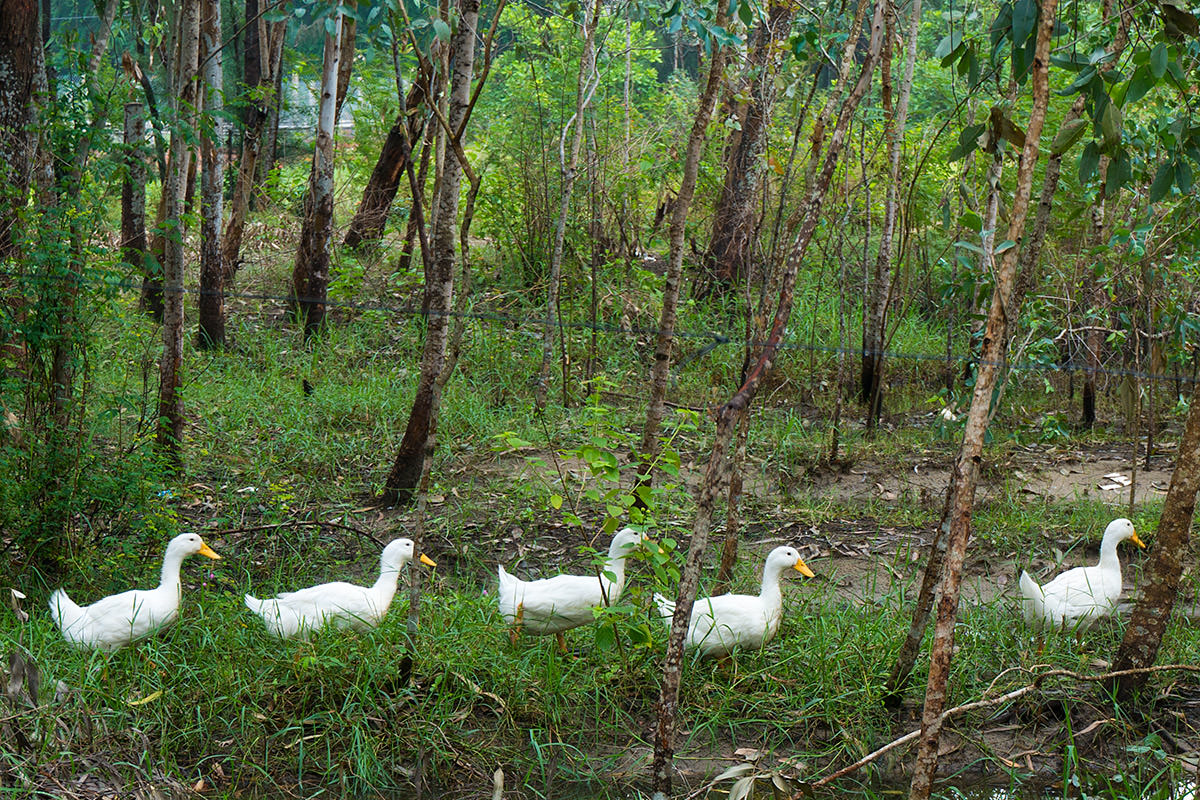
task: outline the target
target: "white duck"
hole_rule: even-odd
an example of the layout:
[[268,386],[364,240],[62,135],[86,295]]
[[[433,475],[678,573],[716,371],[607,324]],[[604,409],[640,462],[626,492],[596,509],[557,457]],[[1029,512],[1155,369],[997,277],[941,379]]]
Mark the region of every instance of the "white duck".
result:
[[599,575],[561,575],[534,581],[522,581],[508,573],[502,564],[498,568],[499,578],[497,600],[500,613],[512,627],[511,637],[515,643],[518,630],[523,629],[534,635],[555,635],[560,649],[565,652],[566,644],[562,632],[594,621],[594,607],[611,605],[621,596],[625,581],[625,561],[631,549],[648,538],[628,527],[615,534],[609,549],[608,560]]
[[[785,570],[793,569],[808,577],[816,577],[796,550],[789,546],[780,546],[769,552],[764,567],[760,595],[728,594],[705,598],[696,598],[685,642],[685,648],[699,650],[703,657],[728,655],[736,646],[745,649],[759,649],[769,642],[777,632],[782,618],[782,602],[781,579]],[[669,625],[676,603],[657,593],[654,599],[661,614]]]
[[[377,626],[386,614],[397,589],[399,572],[414,557],[414,542],[407,538],[399,538],[389,543],[382,552],[380,576],[372,586],[361,586],[345,582],[330,582],[261,600],[247,593],[244,599],[246,607],[261,617],[269,633],[281,638],[305,637],[327,625],[343,628],[350,627],[361,630]],[[425,566],[436,566],[435,562],[423,554],[418,558]]]
[[177,616],[181,600],[181,585],[180,572],[182,561],[191,554],[199,554],[215,560],[221,559],[197,534],[187,533],[174,537],[168,545],[161,571],[161,582],[157,588],[149,590],[131,590],[106,597],[86,607],[79,607],[61,587],[51,595],[49,603],[52,617],[66,640],[77,647],[111,651],[151,634],[173,623]]
[[1107,525],[1101,545],[1099,563],[1095,566],[1073,568],[1061,574],[1044,586],[1040,586],[1023,570],[1020,581],[1025,617],[1034,627],[1072,628],[1079,632],[1090,626],[1096,619],[1110,615],[1115,608],[1122,590],[1122,579],[1117,547],[1120,542],[1130,539],[1140,547],[1146,547],[1136,533],[1133,523],[1125,518],[1117,518]]

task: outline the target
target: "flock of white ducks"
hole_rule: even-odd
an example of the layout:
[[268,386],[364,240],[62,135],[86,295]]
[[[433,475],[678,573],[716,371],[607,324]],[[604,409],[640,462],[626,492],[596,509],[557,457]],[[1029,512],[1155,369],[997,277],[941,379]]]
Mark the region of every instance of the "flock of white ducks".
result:
[[[511,627],[513,639],[522,630],[535,635],[554,635],[565,650],[564,631],[592,622],[595,608],[613,605],[624,591],[626,557],[650,541],[646,535],[625,527],[614,536],[603,568],[590,575],[561,575],[534,581],[520,581],[500,566],[497,599],[500,614]],[[178,615],[181,598],[180,566],[190,554],[220,558],[197,534],[177,535],[167,546],[159,586],[148,590],[131,590],[106,597],[84,608],[77,604],[60,588],[50,598],[51,616],[67,641],[82,648],[112,651],[170,625]],[[396,592],[399,573],[415,556],[414,543],[403,537],[388,544],[382,552],[380,576],[370,587],[337,581],[261,599],[245,594],[245,605],[261,618],[267,630],[276,637],[306,637],[326,626],[366,629],[380,624]],[[685,645],[703,657],[728,655],[733,649],[761,649],[776,635],[782,618],[781,577],[790,569],[815,577],[794,548],[781,545],[766,558],[759,595],[727,594],[695,600]],[[1130,520],[1121,518],[1107,525],[1097,566],[1070,569],[1042,587],[1023,571],[1020,586],[1026,619],[1036,627],[1083,629],[1114,611],[1123,585],[1116,545],[1127,539],[1144,548]],[[663,595],[654,595],[659,612],[669,622],[676,605]],[[427,566],[436,566],[426,555],[417,558]]]

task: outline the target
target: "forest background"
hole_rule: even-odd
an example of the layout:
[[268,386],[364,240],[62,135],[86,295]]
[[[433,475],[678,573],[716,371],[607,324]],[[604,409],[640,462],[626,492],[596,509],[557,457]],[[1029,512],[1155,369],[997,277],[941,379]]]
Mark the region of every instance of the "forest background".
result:
[[[1197,641],[1175,607],[1192,596],[1188,533],[1200,473],[1194,188],[1200,129],[1192,118],[1200,25],[1181,2],[774,3],[281,3],[0,1],[0,275],[1,531],[11,603],[0,636],[9,659],[3,779],[16,790],[104,794],[115,786],[236,791],[422,793],[517,796],[677,791],[713,780],[723,793],[800,792],[863,760],[878,771],[844,780],[903,780],[922,799],[938,776],[1000,773],[1009,785],[1176,785],[1196,748],[1190,708]],[[541,641],[509,646],[492,601],[495,563],[520,564],[526,576],[582,567],[620,525],[642,525],[664,546],[640,565],[626,602],[601,611],[566,658]],[[1147,562],[1135,561],[1136,609],[1077,643],[1061,636],[1037,646],[1018,625],[1011,574],[1091,559],[1088,541],[1120,513],[1156,533]],[[371,635],[332,633],[303,644],[270,642],[240,608],[240,593],[371,574],[379,545],[408,534],[441,563],[432,579],[413,569],[406,605]],[[183,529],[201,532],[227,560],[186,574],[183,618],[171,633],[109,657],[70,650],[41,611],[53,587],[91,598],[148,582],[167,538]],[[764,548],[792,542],[818,567],[820,588],[791,587],[779,643],[738,657],[733,671],[686,656],[681,640],[696,591],[753,585]],[[986,707],[947,745],[947,706],[983,698]],[[915,763],[871,752],[912,728],[919,730]],[[655,588],[680,599],[669,634],[648,609]],[[1002,746],[986,722],[996,706],[1014,723]],[[963,575],[981,582],[959,614]]]

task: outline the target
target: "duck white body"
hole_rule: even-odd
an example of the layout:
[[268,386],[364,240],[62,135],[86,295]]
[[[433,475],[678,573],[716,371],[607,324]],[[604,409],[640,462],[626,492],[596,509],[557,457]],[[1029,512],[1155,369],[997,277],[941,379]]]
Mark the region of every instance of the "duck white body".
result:
[[1130,539],[1140,547],[1145,547],[1130,520],[1120,518],[1110,522],[1105,531],[1101,545],[1099,563],[1095,566],[1073,568],[1062,573],[1044,586],[1039,586],[1024,570],[1020,577],[1020,589],[1022,594],[1025,617],[1035,627],[1086,629],[1099,618],[1111,615],[1117,604],[1122,590],[1122,579],[1117,547],[1120,542]]
[[[759,649],[772,640],[778,630],[782,615],[781,577],[786,569],[793,569],[808,577],[815,577],[794,548],[783,545],[771,551],[765,562],[760,595],[731,594],[695,599],[684,648],[699,650],[703,657],[726,656],[736,647],[746,649]],[[654,599],[661,614],[669,625],[676,603],[657,593]]]
[[189,533],[175,536],[168,545],[162,567],[160,584],[151,590],[131,590],[106,597],[86,607],[79,607],[61,587],[52,594],[49,602],[52,618],[66,640],[77,647],[112,651],[172,624],[178,615],[181,599],[180,569],[183,559],[195,553],[214,559],[220,558],[198,535]]
[[630,528],[624,528],[615,535],[611,543],[607,561],[600,575],[559,575],[541,580],[523,581],[509,574],[502,565],[497,568],[499,577],[497,600],[500,613],[508,623],[536,635],[557,635],[561,647],[565,649],[565,642],[561,636],[563,631],[592,622],[594,618],[593,609],[599,606],[609,606],[621,596],[625,581],[625,561],[630,549],[643,541],[646,537]]
[[[399,572],[414,556],[414,542],[402,537],[389,543],[382,552],[380,576],[372,586],[361,586],[345,582],[331,582],[261,600],[247,593],[244,600],[247,607],[261,618],[270,633],[280,638],[305,637],[327,625],[342,628],[350,627],[361,630],[377,626],[385,616],[397,589]],[[420,561],[429,566],[435,566],[434,561],[421,554]]]

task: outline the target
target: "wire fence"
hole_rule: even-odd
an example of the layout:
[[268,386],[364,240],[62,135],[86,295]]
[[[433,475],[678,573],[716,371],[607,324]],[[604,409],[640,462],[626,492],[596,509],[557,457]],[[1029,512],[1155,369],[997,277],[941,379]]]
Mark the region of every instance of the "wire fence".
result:
[[[404,318],[424,318],[435,315],[506,326],[545,329],[545,315],[515,314],[498,311],[432,311],[413,304],[311,297],[248,291],[216,291],[195,286],[184,286],[181,291],[185,296],[223,295],[223,299],[275,303],[289,308],[299,303],[318,304],[331,311],[385,313]],[[1012,372],[1057,373],[1074,373],[1122,379],[1126,378],[1189,385],[1200,379],[1197,374],[1188,375],[1175,371],[1168,373],[1130,367],[1082,362],[1074,358],[1042,359],[1001,362],[997,365]],[[885,361],[931,362],[959,368],[982,363],[976,354],[964,352],[924,353],[893,349],[880,350],[806,341],[785,337],[777,346],[778,350],[860,358],[881,355]],[[756,348],[765,345],[764,341],[749,339],[742,333],[707,330],[675,330],[672,335],[675,340],[705,342],[700,349],[680,356],[672,369],[676,372],[721,347]],[[17,275],[9,271],[0,271],[10,287],[13,281],[40,283],[59,282],[94,289],[142,292],[142,280],[93,278],[76,274],[45,275]],[[553,320],[551,326],[560,331],[579,331],[634,338],[658,337],[659,327],[628,325],[590,320]]]

